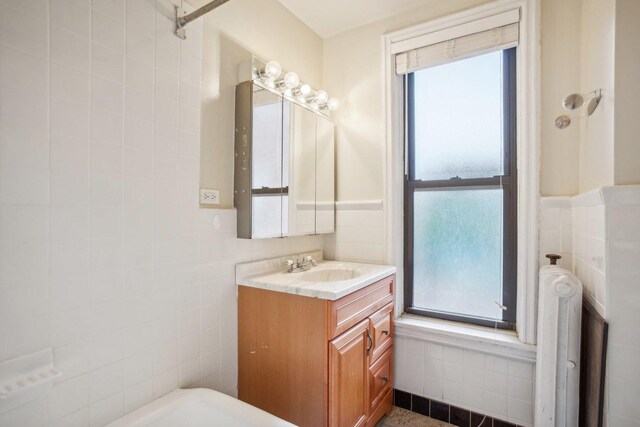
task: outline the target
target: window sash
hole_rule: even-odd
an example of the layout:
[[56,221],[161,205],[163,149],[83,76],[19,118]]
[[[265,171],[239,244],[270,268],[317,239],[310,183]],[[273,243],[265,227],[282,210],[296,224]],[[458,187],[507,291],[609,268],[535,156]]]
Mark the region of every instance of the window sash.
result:
[[[503,71],[504,117],[503,139],[504,143],[504,175],[484,178],[469,178],[425,181],[415,179],[415,138],[414,131],[415,127],[413,87],[414,74],[408,74],[405,79],[405,103],[407,134],[407,148],[406,159],[408,170],[405,176],[405,254],[404,259],[405,289],[405,312],[432,317],[506,329],[515,329],[517,281],[517,178],[516,155],[516,56],[515,47],[504,51]],[[464,314],[433,311],[413,306],[414,240],[414,193],[421,190],[489,188],[503,188],[503,293],[502,304],[508,308],[503,313],[502,321],[469,316]]]

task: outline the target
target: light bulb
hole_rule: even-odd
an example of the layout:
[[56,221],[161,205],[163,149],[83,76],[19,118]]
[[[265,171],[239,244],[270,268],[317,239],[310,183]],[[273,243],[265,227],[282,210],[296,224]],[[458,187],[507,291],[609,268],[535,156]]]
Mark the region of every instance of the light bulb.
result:
[[269,61],[265,66],[264,71],[264,75],[267,77],[275,79],[275,78],[279,77],[282,71],[281,65],[278,62],[274,61]]
[[330,98],[327,102],[327,107],[330,111],[334,111],[338,109],[340,105],[340,103],[338,99],[334,98]]
[[[300,85],[300,84],[299,85],[286,91],[285,90],[285,94],[290,94],[288,95],[294,97],[297,99],[301,102],[305,102],[306,100],[306,95],[307,95],[311,92],[311,88],[308,84],[304,84]],[[297,82],[300,83],[299,81]]]
[[276,84],[273,78],[266,78],[264,79],[263,80],[264,84],[272,88],[275,88]]
[[286,73],[283,80],[284,80],[284,85],[288,88],[292,89],[298,86],[300,81],[298,75],[294,72],[289,72],[287,73]]
[[326,91],[322,90],[319,90],[316,94],[316,101],[318,104],[322,104],[326,103],[328,99],[328,95]]
[[311,86],[307,84],[302,84],[299,90],[301,94],[306,96],[307,95],[311,92]]

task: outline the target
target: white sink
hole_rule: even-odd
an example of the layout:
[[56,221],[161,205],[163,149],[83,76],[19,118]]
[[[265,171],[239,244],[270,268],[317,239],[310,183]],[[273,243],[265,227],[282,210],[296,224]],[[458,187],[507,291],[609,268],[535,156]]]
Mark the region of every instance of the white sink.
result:
[[287,259],[293,259],[301,254],[241,264],[236,265],[236,281],[238,285],[317,298],[334,301],[395,273],[395,267],[386,265],[371,264],[337,261],[324,261],[320,250],[308,254],[318,261],[318,265],[304,272],[288,273],[284,268]]
[[352,269],[332,268],[327,268],[329,269],[314,270],[306,272],[300,275],[300,280],[307,282],[335,282],[353,279],[359,276],[359,272]]

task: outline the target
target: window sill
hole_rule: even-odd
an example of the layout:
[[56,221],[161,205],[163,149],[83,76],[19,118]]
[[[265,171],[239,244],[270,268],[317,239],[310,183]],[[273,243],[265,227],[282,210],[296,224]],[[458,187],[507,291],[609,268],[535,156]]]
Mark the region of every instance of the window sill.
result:
[[395,320],[395,332],[397,336],[413,338],[461,348],[473,350],[500,356],[507,358],[521,360],[534,363],[536,359],[536,346],[522,343],[515,332],[484,327],[460,324],[461,323],[429,318],[404,313]]

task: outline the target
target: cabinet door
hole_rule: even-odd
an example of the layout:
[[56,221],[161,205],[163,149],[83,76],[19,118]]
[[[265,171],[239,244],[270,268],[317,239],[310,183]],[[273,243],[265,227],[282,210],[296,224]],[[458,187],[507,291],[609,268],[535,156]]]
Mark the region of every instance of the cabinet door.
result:
[[370,320],[366,319],[333,340],[329,344],[329,427],[344,427],[361,426],[365,424],[367,419],[369,403],[368,398],[368,379],[369,375],[368,350],[370,344],[368,325]]
[[284,235],[291,236],[315,234],[315,230],[316,158],[316,114],[308,109],[299,105],[291,103],[288,145],[289,157],[288,196],[287,200],[288,210],[288,228]]
[[329,118],[317,115],[316,138],[316,234],[327,233],[333,233],[335,230],[335,175],[334,166],[335,162],[334,147],[334,125]]
[[[248,144],[239,148],[236,153],[242,160],[241,168],[248,168],[251,175],[251,238],[282,237],[282,226],[283,184],[282,171],[283,105],[281,96],[253,84],[251,135],[252,139],[250,143],[246,140],[241,141],[241,145]],[[241,192],[247,189],[242,187]],[[250,159],[246,158],[250,153]]]

